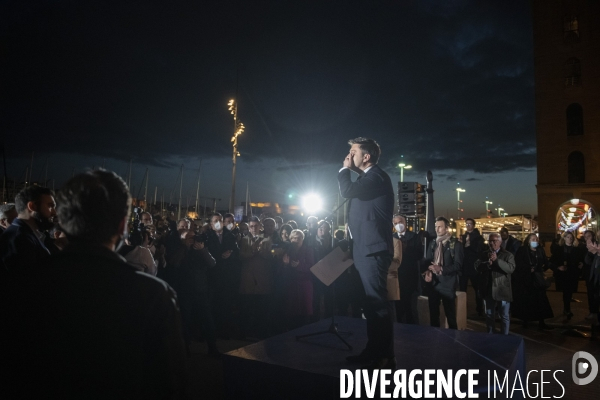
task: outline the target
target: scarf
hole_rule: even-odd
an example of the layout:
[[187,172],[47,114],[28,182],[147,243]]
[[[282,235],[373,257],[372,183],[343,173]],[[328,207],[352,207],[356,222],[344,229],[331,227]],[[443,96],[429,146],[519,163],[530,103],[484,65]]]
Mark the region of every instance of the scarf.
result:
[[[445,245],[451,237],[451,232],[441,236],[436,237],[436,247],[432,264],[434,271],[436,275],[441,275],[443,270],[443,259],[444,247]],[[426,282],[431,282],[433,276],[432,271],[429,269],[422,274]]]

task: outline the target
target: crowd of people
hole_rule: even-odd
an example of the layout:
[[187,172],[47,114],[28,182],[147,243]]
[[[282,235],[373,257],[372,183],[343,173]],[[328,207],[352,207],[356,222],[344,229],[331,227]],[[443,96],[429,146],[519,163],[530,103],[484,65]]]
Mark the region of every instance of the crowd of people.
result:
[[[26,187],[17,194],[15,202],[0,206],[0,251],[3,316],[20,327],[10,332],[11,347],[3,346],[3,355],[21,360],[13,370],[27,375],[48,360],[81,380],[81,386],[99,383],[83,376],[82,365],[102,365],[120,350],[132,355],[110,375],[115,379],[134,379],[137,393],[155,394],[179,390],[181,377],[172,375],[185,363],[184,356],[192,341],[206,340],[209,356],[220,357],[216,339],[233,337],[259,340],[335,314],[362,318],[365,293],[354,265],[347,269],[335,282],[335,291],[319,281],[309,269],[337,247],[347,252],[349,244],[345,230],[332,231],[330,223],[310,215],[304,223],[274,215],[249,216],[237,224],[233,215],[215,213],[206,221],[179,219],[131,207],[131,197],[124,182],[113,173],[101,170],[75,176],[56,194],[41,186]],[[408,230],[405,216],[394,214],[394,253],[387,276],[387,293],[398,323],[419,324],[417,305],[419,295],[428,296],[430,325],[440,327],[440,302],[450,328],[457,329],[456,291],[466,291],[470,281],[476,293],[476,312],[485,317],[489,333],[495,332],[496,315],[500,316],[502,333],[508,335],[511,315],[526,324],[536,320],[540,329],[549,329],[545,321],[554,315],[546,294],[549,284],[544,271],[553,270],[557,290],[563,291],[564,315],[569,320],[573,315],[570,306],[581,277],[586,281],[591,324],[599,324],[600,246],[593,232],[587,231],[578,240],[572,232],[565,232],[551,247],[551,257],[547,257],[536,234],[530,234],[521,242],[508,234],[506,228],[484,239],[472,219],[466,219],[466,233],[454,238],[448,220],[439,216],[435,223],[436,238]],[[57,390],[68,390],[58,386],[64,379],[56,369],[44,382]],[[77,350],[87,355],[85,361],[77,360]]]

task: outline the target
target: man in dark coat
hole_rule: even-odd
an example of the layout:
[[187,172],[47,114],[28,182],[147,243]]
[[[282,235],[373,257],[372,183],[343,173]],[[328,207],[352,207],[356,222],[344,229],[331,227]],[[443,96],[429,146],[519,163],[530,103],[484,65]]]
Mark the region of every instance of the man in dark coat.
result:
[[426,257],[422,265],[423,275],[425,280],[429,305],[430,319],[431,326],[436,327],[440,327],[440,301],[442,302],[448,323],[449,329],[457,329],[456,304],[455,305],[456,294],[456,290],[458,286],[458,274],[462,267],[463,259],[463,248],[460,242],[451,235],[449,221],[443,217],[436,218],[435,227],[437,238],[428,245]]
[[45,259],[33,266],[8,272],[0,290],[0,319],[7,328],[2,330],[0,344],[0,359],[3,366],[3,398],[103,398],[158,399],[183,397],[185,390],[185,352],[176,293],[163,281],[133,268],[115,251],[126,230],[132,199],[123,180],[110,171],[98,170],[78,175],[69,180],[57,195],[59,220],[70,243],[63,253]]
[[394,237],[402,241],[402,260],[398,272],[398,278],[400,290],[400,298],[399,305],[396,309],[397,321],[410,324],[418,324],[418,314],[417,305],[419,293],[419,267],[418,263],[422,256],[423,248],[417,234],[406,229],[406,218],[401,215],[395,215],[393,221],[395,229]]
[[12,223],[16,219],[18,215],[14,203],[9,203],[0,205],[0,235],[4,233],[4,232]]
[[480,279],[486,314],[486,325],[489,333],[493,333],[495,324],[496,310],[500,311],[502,327],[502,334],[508,335],[510,324],[510,304],[513,300],[511,284],[511,276],[515,269],[515,260],[513,254],[508,251],[501,248],[501,236],[495,232],[489,235],[489,244],[490,248],[480,254],[479,258],[475,263],[475,267],[481,276]]
[[461,236],[460,240],[464,249],[464,259],[462,269],[459,278],[459,290],[463,292],[467,292],[468,282],[470,280],[476,295],[476,310],[479,316],[483,316],[483,300],[480,293],[480,288],[478,282],[478,275],[474,267],[474,263],[478,259],[479,255],[484,249],[484,240],[479,231],[475,226],[475,222],[473,218],[468,218],[465,220],[466,230],[465,234]]
[[233,317],[233,308],[238,297],[240,278],[239,249],[236,236],[231,233],[228,229],[224,227],[223,218],[218,212],[211,217],[210,228],[207,232],[207,246],[210,253],[216,261],[216,266],[209,271],[209,277],[211,309],[212,309],[218,333],[224,339],[228,339],[234,324]]
[[502,249],[509,251],[514,256],[522,244],[519,240],[510,235],[507,228],[501,228],[500,233],[502,241],[501,245]]
[[[392,225],[394,194],[390,177],[377,164],[381,151],[379,145],[372,139],[358,138],[348,142],[352,148],[343,163],[343,168],[339,171],[338,178],[341,196],[348,200],[348,226],[354,263],[363,283],[366,295],[364,312],[367,319],[367,332],[368,342],[365,350],[357,356],[349,356],[347,361],[368,363],[368,369],[394,369],[396,364],[393,347],[393,304],[387,300],[387,275],[393,256]],[[359,173],[357,181],[351,181],[351,171]]]
[[55,208],[56,204],[51,189],[39,186],[28,186],[20,191],[15,198],[15,206],[18,216],[0,237],[0,260],[6,270],[16,269],[32,265],[49,256],[50,252],[44,244],[46,237],[43,232],[54,227],[53,219],[56,215]]

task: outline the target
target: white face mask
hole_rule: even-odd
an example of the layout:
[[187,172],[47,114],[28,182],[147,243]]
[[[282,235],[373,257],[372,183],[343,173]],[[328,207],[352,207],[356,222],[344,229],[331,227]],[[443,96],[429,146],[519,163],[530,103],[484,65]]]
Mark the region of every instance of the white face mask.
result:
[[401,233],[404,232],[405,228],[404,224],[398,223],[400,224],[396,224],[395,227],[396,231]]
[[534,241],[533,241],[531,242],[530,243],[530,247],[534,249],[537,248],[539,243]]
[[222,222],[218,221],[214,223],[214,229],[217,231],[221,230],[221,223]]
[[228,230],[232,230],[234,226],[234,225],[235,224],[231,223],[226,226],[226,227]]

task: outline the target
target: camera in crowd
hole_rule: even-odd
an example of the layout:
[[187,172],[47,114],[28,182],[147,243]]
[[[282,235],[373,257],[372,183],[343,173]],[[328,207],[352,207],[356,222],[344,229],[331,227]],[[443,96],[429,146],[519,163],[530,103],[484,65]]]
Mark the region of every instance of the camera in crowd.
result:
[[[129,241],[132,246],[138,246],[143,244],[144,240],[144,235],[146,232],[146,228],[144,224],[140,221],[140,215],[143,211],[143,209],[139,207],[134,207],[132,213],[132,221],[130,226],[129,235]],[[153,240],[149,236],[149,241]]]
[[194,237],[195,242],[198,243],[202,243],[206,245],[206,244],[208,240],[208,235],[205,233],[197,233]]

